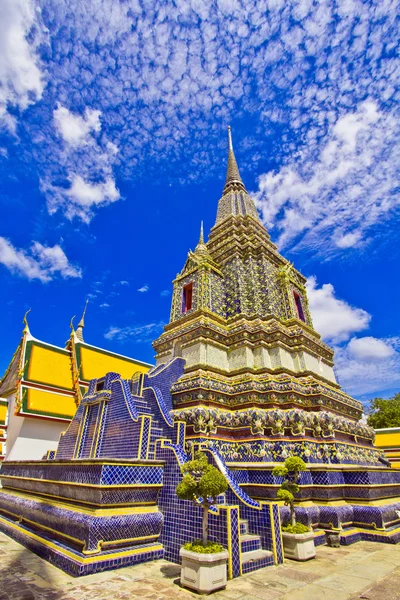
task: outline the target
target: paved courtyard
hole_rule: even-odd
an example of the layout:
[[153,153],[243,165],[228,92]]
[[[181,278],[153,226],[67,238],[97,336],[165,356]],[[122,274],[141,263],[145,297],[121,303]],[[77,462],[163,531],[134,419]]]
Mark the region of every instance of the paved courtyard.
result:
[[[297,563],[290,561],[279,567],[270,567],[229,582],[226,589],[211,596],[217,600],[400,600],[400,545],[388,545],[376,543],[362,542],[347,548],[331,549],[325,546],[317,548],[317,558],[307,563]],[[182,589],[179,585],[179,567],[165,561],[160,561],[92,575],[77,579],[70,577],[22,547],[4,535],[0,533],[0,557],[1,583],[0,600],[134,600],[138,599],[165,600],[192,600],[196,598],[207,598]]]

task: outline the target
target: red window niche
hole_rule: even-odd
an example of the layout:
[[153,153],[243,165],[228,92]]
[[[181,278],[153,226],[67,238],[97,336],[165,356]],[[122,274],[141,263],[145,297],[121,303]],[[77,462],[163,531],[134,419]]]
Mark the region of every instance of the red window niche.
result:
[[299,319],[303,321],[303,322],[307,322],[306,321],[302,305],[302,302],[300,296],[295,292],[293,292],[295,302],[298,315]]
[[192,309],[193,286],[193,283],[188,283],[190,284],[186,284],[183,288],[182,299],[182,313],[186,313],[188,311]]

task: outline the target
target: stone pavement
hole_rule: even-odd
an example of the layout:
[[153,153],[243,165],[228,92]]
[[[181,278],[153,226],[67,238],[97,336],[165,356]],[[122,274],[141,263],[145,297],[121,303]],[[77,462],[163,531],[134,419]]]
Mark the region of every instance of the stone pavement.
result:
[[[285,565],[263,569],[229,582],[226,589],[212,595],[213,600],[390,600],[400,600],[400,545],[361,542],[351,546],[332,549],[325,546],[317,548],[317,558],[306,563],[287,561]],[[0,571],[1,577],[0,600],[134,600],[138,599],[165,600],[192,600],[206,598],[179,587],[179,567],[163,560],[113,571],[105,572],[80,578],[72,578],[27,550],[0,532]]]

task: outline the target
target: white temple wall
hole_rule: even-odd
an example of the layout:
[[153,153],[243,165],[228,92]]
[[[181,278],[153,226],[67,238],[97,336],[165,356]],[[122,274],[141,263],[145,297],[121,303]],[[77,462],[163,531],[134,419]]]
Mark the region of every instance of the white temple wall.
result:
[[257,368],[271,368],[271,361],[269,353],[267,348],[260,346],[262,347],[255,348],[253,352],[254,360],[254,367]]
[[253,352],[250,347],[245,346],[241,346],[243,347],[236,348],[229,353],[229,367],[231,371],[234,370],[246,367],[253,368],[254,364],[254,357]]
[[229,365],[228,355],[227,351],[222,348],[210,344],[205,345],[206,349],[206,364],[209,364],[218,367],[227,371],[229,371],[230,363]]
[[292,355],[292,353],[287,350],[286,349],[281,347],[280,352],[281,366],[288,369],[292,371],[295,371],[295,364]]
[[37,419],[19,416],[14,414],[15,406],[15,394],[9,400],[9,417],[7,435],[6,455],[5,460],[38,460],[42,458],[48,450],[56,450],[61,433],[67,429],[69,422],[61,422]]
[[332,368],[320,359],[306,352],[303,352],[304,362],[305,360],[306,369],[312,372],[324,377],[330,381],[337,382]]

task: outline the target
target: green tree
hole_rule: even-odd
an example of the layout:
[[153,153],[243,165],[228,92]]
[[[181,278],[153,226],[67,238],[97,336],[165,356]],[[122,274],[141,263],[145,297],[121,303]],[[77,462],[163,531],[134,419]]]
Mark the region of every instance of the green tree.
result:
[[295,527],[296,521],[294,503],[295,497],[293,496],[301,490],[298,484],[300,477],[300,472],[306,470],[306,465],[300,457],[294,457],[290,457],[285,460],[284,464],[275,467],[271,473],[275,476],[280,476],[284,478],[280,488],[277,492],[277,498],[283,500],[285,505],[290,507],[290,524]]
[[394,427],[400,427],[400,393],[397,393],[396,395],[389,399],[376,398],[370,401],[370,407],[372,411],[369,415],[367,419],[368,424],[375,429]]
[[188,462],[181,468],[184,475],[182,480],[178,485],[176,489],[177,496],[181,499],[190,500],[197,506],[200,504],[203,509],[202,528],[202,544],[206,547],[208,543],[208,510],[216,501],[217,496],[225,492],[228,487],[227,481],[217,468],[209,464],[206,455],[200,452],[196,454],[194,460]]

